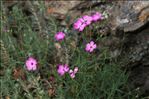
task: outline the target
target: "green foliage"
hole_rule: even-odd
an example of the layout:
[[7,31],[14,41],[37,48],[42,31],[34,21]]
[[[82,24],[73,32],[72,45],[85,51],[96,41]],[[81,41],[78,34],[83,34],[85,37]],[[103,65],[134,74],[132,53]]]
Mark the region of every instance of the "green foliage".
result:
[[[70,43],[73,38],[74,34],[67,34],[71,36],[59,45],[69,48],[67,53],[69,56],[69,65],[71,65],[71,68],[78,66],[80,71],[76,75],[76,79],[71,79],[68,75],[61,77],[57,74],[56,67],[58,63],[54,63],[54,57],[57,53],[54,46],[55,43],[54,38],[54,33],[59,30],[58,25],[51,16],[47,26],[52,29],[48,33],[49,38],[42,38],[38,32],[34,32],[31,27],[31,22],[28,17],[25,17],[21,10],[14,6],[10,16],[6,16],[2,11],[2,16],[6,17],[6,20],[1,20],[2,25],[1,28],[5,28],[5,26],[9,24],[10,30],[6,32],[2,31],[1,36],[1,40],[3,41],[7,51],[9,55],[9,65],[6,67],[2,61],[1,64],[1,90],[1,97],[5,97],[8,96],[13,99],[32,99],[36,98],[41,99],[48,99],[49,97],[53,97],[57,99],[133,99],[135,95],[133,92],[129,94],[129,90],[127,87],[128,74],[125,73],[125,71],[121,70],[119,65],[112,61],[108,53],[108,49],[103,47],[100,51],[90,54],[84,51],[84,43],[81,41],[79,47],[75,48],[72,48]],[[24,63],[28,56],[33,56],[37,59],[39,64],[38,66],[38,70],[34,72],[28,72],[25,68]],[[14,79],[14,69],[20,68],[24,74],[25,78],[18,77],[17,79]],[[50,96],[48,92],[51,87],[55,87],[55,91],[54,96]],[[84,34],[81,34],[82,37],[86,42],[92,38],[87,38],[85,34],[90,30],[86,29]],[[54,75],[56,85],[49,81],[50,75]],[[97,41],[103,38],[99,37],[95,40]]]

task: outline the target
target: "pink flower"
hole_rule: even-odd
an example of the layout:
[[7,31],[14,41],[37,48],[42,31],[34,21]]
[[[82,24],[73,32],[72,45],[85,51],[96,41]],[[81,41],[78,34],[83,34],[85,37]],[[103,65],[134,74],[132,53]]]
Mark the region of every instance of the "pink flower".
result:
[[75,66],[74,71],[71,69],[69,70],[69,74],[71,78],[75,78],[75,75],[78,71],[78,67],[76,67]]
[[73,73],[73,70],[71,68],[69,71],[69,74]]
[[69,69],[68,65],[65,64],[64,67],[64,71],[67,72],[69,71]]
[[78,30],[81,32],[83,31],[86,26],[86,24],[82,24],[79,28]]
[[69,73],[71,78],[74,78],[75,76],[75,74],[71,68],[69,71]]
[[75,73],[74,72],[70,74],[71,79],[72,78],[75,78]]
[[81,18],[80,18],[74,23],[73,28],[76,30],[83,31],[86,25],[87,24],[82,23],[85,21]]
[[65,34],[62,32],[57,32],[55,35],[55,39],[58,41],[60,41],[64,39],[65,38]]
[[78,19],[73,25],[73,28],[76,30],[80,28],[82,24],[82,21]]
[[73,27],[75,30],[79,30],[80,32],[84,30],[84,29],[87,25],[91,24],[92,20],[92,17],[88,16],[89,15],[84,15],[83,17],[78,19],[73,25]]
[[35,59],[31,57],[30,57],[26,60],[26,64],[25,62],[27,70],[31,71],[32,69],[33,71],[37,69],[37,63],[36,59]]
[[95,22],[102,19],[103,18],[101,13],[97,12],[91,16],[93,21],[95,21]]
[[85,15],[81,18],[83,19],[83,24],[90,25],[92,21],[92,17],[87,15]]
[[57,71],[60,76],[63,76],[67,71],[68,73],[69,69],[68,65],[64,64],[66,65],[58,65],[58,70]]
[[60,65],[59,64],[58,69],[57,71],[60,76],[63,76],[65,73],[63,65]]
[[97,46],[96,45],[92,40],[90,43],[86,44],[86,46],[85,50],[88,52],[93,52],[94,48],[95,50]]
[[74,69],[74,73],[77,73],[78,71],[78,67],[75,67]]

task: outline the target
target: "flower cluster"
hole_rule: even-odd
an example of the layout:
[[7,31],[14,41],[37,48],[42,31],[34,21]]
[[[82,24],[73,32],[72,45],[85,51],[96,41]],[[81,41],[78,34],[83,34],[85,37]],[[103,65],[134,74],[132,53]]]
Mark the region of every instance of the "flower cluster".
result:
[[75,67],[74,70],[70,69],[69,72],[71,78],[74,78],[76,73],[78,72],[78,67]]
[[85,27],[89,25],[93,22],[95,22],[99,20],[104,19],[101,13],[97,12],[91,15],[92,16],[86,15],[85,15],[77,20],[73,25],[73,28],[76,30],[80,31],[80,32],[84,30]]
[[[102,13],[97,12],[93,14],[89,16],[90,15],[85,15],[80,18],[73,24],[73,28],[76,30],[80,31],[80,32],[84,30],[85,27],[89,25],[93,22],[96,22],[100,20],[104,19],[108,17],[106,13],[100,14]],[[64,73],[69,73],[69,74],[71,78],[75,78],[75,76],[78,71],[78,67],[75,67],[74,70],[69,68],[70,67],[66,64],[61,64],[59,65],[58,66],[57,71],[60,76],[62,76],[66,74]],[[26,67],[27,70],[30,71],[35,71],[37,68],[37,60],[32,57],[29,57],[26,61],[25,63]],[[85,49],[86,51],[91,53],[92,52],[97,48],[97,46],[94,41],[89,41],[91,42],[87,43]],[[57,32],[54,37],[56,41],[60,41],[64,40],[65,36],[65,33],[60,31],[61,32]],[[56,47],[60,48],[59,46]]]
[[68,65],[64,64],[65,65],[59,64],[61,65],[58,65],[57,71],[60,76],[62,76],[66,73],[68,72],[71,78],[74,78],[76,73],[78,72],[78,67],[75,67],[74,70],[70,69]]
[[60,76],[63,76],[67,71],[68,73],[69,69],[68,65],[64,64],[66,65],[59,64],[61,65],[58,65],[58,67],[57,71]]
[[76,30],[83,31],[85,27],[91,24],[92,20],[91,16],[86,15],[84,16],[81,18],[80,18],[74,23],[73,28]]

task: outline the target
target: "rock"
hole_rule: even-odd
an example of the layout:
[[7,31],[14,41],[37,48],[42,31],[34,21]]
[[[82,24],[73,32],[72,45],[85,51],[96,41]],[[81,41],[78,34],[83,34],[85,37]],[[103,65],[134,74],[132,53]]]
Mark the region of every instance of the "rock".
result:
[[100,10],[96,10],[96,8],[100,9],[98,8],[102,9],[103,12],[106,8],[107,7],[109,7],[106,5],[110,4],[110,2],[106,2],[105,4],[105,2],[97,1],[66,1],[68,2],[64,1],[47,1],[49,2],[45,2],[45,4],[47,8],[47,12],[49,12],[44,16],[48,18],[49,15],[53,16],[61,21],[62,25],[67,25],[64,23],[67,23],[68,25],[68,22],[62,22],[68,20],[66,19],[68,15],[70,17],[69,24],[70,24],[72,24],[76,18],[86,14],[90,15],[93,12],[98,11]]
[[125,33],[128,32],[133,32],[138,29],[145,25],[149,20],[149,2],[147,1],[118,1],[120,2],[116,2],[113,7],[112,11],[113,11],[112,15],[112,19],[110,20],[114,20],[110,22],[112,27],[112,30],[116,30],[117,28],[122,27]]
[[50,2],[45,2],[45,6],[46,5],[48,9],[52,9],[53,10],[49,13],[51,14],[64,15],[66,15],[68,12],[70,10],[76,6],[77,5],[81,3],[81,1],[66,1],[68,2],[64,1],[48,1]]
[[[112,33],[115,38],[116,36],[120,43],[116,45],[115,49],[111,51],[114,56],[114,57],[118,56],[118,59],[124,68],[128,70],[129,73],[130,71],[130,76],[129,78],[131,87],[132,86],[134,86],[134,88],[138,88],[139,87],[142,92],[142,95],[147,95],[146,92],[148,92],[149,88],[148,86],[149,70],[149,25],[149,2],[147,1],[118,1],[120,2],[115,2],[113,7],[112,10],[113,12],[111,16],[111,22],[110,22]],[[116,47],[120,45],[122,46],[120,47]],[[117,54],[115,54],[119,52],[121,53]]]

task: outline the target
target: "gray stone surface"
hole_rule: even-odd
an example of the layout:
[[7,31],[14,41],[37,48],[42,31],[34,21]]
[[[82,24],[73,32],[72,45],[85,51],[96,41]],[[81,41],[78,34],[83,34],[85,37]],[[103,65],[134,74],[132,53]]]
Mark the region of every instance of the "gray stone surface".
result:
[[149,1],[118,1],[120,2],[116,2],[113,7],[112,11],[113,11],[112,15],[111,26],[112,30],[114,30],[118,28],[119,27],[123,28],[124,32],[132,32],[140,28],[149,21]]
[[121,44],[121,48],[116,48],[110,53],[115,54],[114,52],[117,51],[118,55],[117,53],[115,56],[117,55],[123,67],[127,69],[130,74],[129,80],[130,78],[130,83],[134,88],[138,88],[141,90],[142,94],[147,95],[149,94],[149,89],[148,85],[149,77],[149,1],[120,1],[116,3],[115,3],[112,10],[113,12],[111,17],[111,21],[110,23],[113,35],[116,36],[119,41],[121,41],[120,46]]

